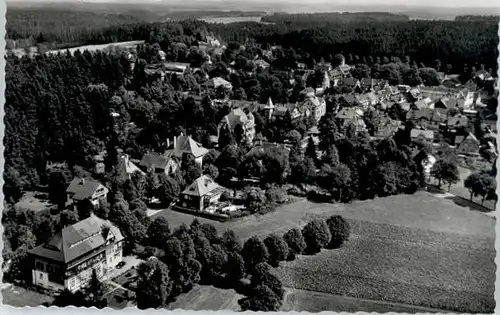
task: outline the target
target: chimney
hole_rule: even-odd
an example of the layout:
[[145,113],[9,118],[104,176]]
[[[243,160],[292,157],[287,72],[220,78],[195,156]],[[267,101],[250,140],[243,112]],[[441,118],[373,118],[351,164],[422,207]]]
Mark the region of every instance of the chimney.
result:
[[171,147],[170,146],[170,141],[167,137],[167,148]]
[[173,143],[174,149],[176,146],[177,140],[177,136],[174,136]]
[[85,178],[81,178],[81,185],[84,185],[85,183]]

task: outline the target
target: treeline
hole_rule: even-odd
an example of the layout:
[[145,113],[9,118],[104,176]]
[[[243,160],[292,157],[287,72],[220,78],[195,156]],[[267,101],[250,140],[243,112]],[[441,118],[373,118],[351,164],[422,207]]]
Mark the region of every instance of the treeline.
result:
[[465,21],[474,22],[472,21],[479,22],[493,22],[498,23],[500,19],[500,16],[498,15],[489,15],[485,16],[473,15],[461,15],[463,16],[459,16],[455,17],[455,21]]
[[383,12],[358,12],[354,13],[348,12],[329,12],[327,13],[311,13],[289,14],[275,14],[262,17],[262,22],[281,23],[315,24],[322,24],[360,22],[406,22],[411,19],[406,15],[389,13]]
[[[497,34],[497,22],[492,20],[470,21],[354,21],[347,23],[332,21],[318,24],[316,15],[303,15],[315,21],[298,21],[268,25],[253,23],[209,24],[198,21],[192,21],[160,23],[139,23],[123,25],[120,18],[111,26],[103,17],[92,23],[92,27],[86,22],[74,23],[62,15],[54,16],[54,25],[39,26],[34,22],[22,18],[18,20],[11,18],[7,26],[12,38],[15,29],[21,33],[15,37],[31,37],[37,42],[37,38],[44,41],[55,41],[62,45],[70,43],[74,45],[99,44],[122,41],[139,40],[158,42],[152,39],[169,34],[169,43],[175,42],[176,36],[188,36],[195,33],[197,29],[204,28],[222,37],[227,42],[243,43],[250,39],[254,39],[263,46],[281,45],[287,48],[293,48],[300,54],[307,54],[318,60],[331,54],[338,53],[378,57],[391,56],[402,58],[407,57],[420,63],[433,64],[436,59],[444,60],[455,69],[460,69],[465,64],[485,64],[486,69],[491,68],[496,69],[497,49],[498,39]],[[385,13],[370,14],[374,16],[385,16]],[[358,16],[355,14],[346,14],[345,16]]]
[[67,10],[47,9],[21,9],[13,8],[7,10],[6,17],[7,21],[6,28],[7,48],[21,48],[29,46],[34,46],[38,43],[55,43],[71,45],[79,45],[83,37],[93,31],[100,30],[111,26],[137,23],[144,20],[136,16],[124,14],[107,14],[91,12]]

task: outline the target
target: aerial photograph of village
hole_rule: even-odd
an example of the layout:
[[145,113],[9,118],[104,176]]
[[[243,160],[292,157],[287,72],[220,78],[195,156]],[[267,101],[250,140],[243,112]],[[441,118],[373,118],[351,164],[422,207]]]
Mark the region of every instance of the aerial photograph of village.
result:
[[474,9],[462,0],[435,3],[384,5],[338,4],[295,0],[296,4],[279,1],[166,1],[141,2],[7,1],[5,63],[3,229],[1,304],[16,307],[78,307],[186,310],[443,313],[493,313],[495,309],[495,237],[497,186],[498,27],[500,16],[493,0],[481,0]]

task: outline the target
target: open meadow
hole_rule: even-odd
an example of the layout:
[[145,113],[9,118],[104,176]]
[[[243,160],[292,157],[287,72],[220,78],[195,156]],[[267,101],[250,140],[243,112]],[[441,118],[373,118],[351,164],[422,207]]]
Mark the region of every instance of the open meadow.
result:
[[[412,305],[454,311],[492,313],[495,305],[494,297],[495,265],[494,230],[495,218],[456,204],[450,200],[438,198],[429,193],[421,191],[413,195],[402,195],[363,201],[356,201],[351,204],[317,204],[305,200],[280,207],[274,212],[261,216],[251,216],[236,221],[223,223],[199,218],[200,222],[210,222],[222,233],[225,229],[233,229],[243,240],[255,234],[262,238],[273,232],[283,233],[293,227],[301,227],[316,216],[326,218],[334,214],[341,214],[351,223],[351,237],[344,248],[333,250],[324,250],[315,256],[299,256],[294,262],[284,262],[275,270],[286,287],[363,299],[399,303],[408,307]],[[173,228],[183,223],[190,224],[194,216],[167,210],[158,214],[166,217]],[[313,310],[311,297],[304,297],[294,302],[293,310]]]

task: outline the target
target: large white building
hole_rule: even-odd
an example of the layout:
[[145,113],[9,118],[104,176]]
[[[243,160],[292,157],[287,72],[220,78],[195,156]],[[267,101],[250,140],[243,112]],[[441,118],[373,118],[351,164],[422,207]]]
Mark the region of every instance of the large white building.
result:
[[122,246],[124,238],[119,229],[110,222],[97,217],[91,213],[90,217],[72,225],[66,227],[46,243],[31,249],[29,253],[33,261],[32,268],[32,281],[35,286],[58,291],[66,289],[74,292],[86,286],[92,278],[93,269],[101,281],[107,279],[118,263],[122,261]]

